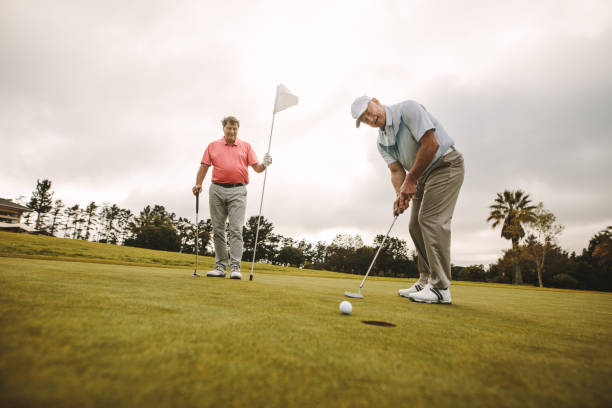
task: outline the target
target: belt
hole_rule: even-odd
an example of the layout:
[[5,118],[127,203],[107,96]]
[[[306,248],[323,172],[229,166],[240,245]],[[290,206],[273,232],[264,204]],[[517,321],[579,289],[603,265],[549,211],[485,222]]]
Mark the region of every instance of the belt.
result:
[[223,183],[213,182],[213,184],[219,185],[219,186],[227,188],[243,186],[246,184],[244,183]]
[[446,152],[444,152],[442,156],[445,156],[456,150],[454,146],[454,145],[448,148]]

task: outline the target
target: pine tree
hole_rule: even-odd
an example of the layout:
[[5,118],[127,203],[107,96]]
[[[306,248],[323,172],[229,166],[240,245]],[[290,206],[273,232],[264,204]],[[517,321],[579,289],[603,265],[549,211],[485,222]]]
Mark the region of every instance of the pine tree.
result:
[[27,206],[37,213],[37,217],[35,225],[35,229],[41,229],[41,224],[44,220],[44,215],[52,209],[52,201],[53,191],[50,191],[52,182],[49,180],[46,179],[42,180],[37,180],[36,190],[33,191],[32,196]]
[[85,212],[86,218],[86,223],[84,239],[89,241],[91,234],[91,232],[97,223],[97,216],[96,209],[99,207],[92,201],[86,208]]
[[68,222],[72,231],[72,237],[70,238],[76,239],[77,237],[77,231],[78,225],[80,221],[80,214],[81,212],[80,207],[77,203],[69,209],[69,218]]
[[63,211],[62,211],[65,206],[61,199],[57,199],[55,203],[54,207],[51,212],[52,218],[52,222],[48,232],[53,236],[57,230],[59,230],[59,224],[61,223],[63,216]]

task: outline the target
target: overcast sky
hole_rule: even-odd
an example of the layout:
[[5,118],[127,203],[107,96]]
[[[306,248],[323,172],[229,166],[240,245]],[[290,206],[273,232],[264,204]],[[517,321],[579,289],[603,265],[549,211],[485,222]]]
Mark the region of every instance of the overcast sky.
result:
[[[30,197],[37,179],[52,179],[55,196],[70,205],[109,202],[138,213],[146,204],[160,204],[178,215],[194,219],[194,199],[190,192],[206,144],[222,136],[221,118],[232,113],[242,121],[238,136],[252,144],[260,160],[267,149],[276,84],[283,83],[300,98],[300,104],[276,115],[263,212],[281,235],[330,242],[337,233],[360,234],[366,244],[389,228],[394,195],[388,169],[376,150],[376,131],[370,127],[355,128],[349,107],[354,98],[367,93],[388,105],[408,99],[417,100],[442,122],[465,158],[466,175],[453,220],[453,264],[493,263],[510,244],[485,222],[497,191],[523,188],[535,203],[542,201],[566,228],[559,240],[564,249],[581,251],[592,235],[612,223],[612,163],[612,6],[610,1],[354,1],[55,1],[0,0],[0,136],[3,149],[0,164],[0,198]],[[256,215],[264,176],[251,170],[247,216]],[[408,215],[403,215],[391,234],[409,242]],[[208,207],[204,204],[199,216],[209,218]]]

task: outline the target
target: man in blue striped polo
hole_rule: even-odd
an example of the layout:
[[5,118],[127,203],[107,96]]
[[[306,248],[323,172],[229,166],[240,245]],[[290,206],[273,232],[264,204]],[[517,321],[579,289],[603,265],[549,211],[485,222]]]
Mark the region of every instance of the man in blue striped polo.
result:
[[399,290],[398,294],[415,302],[452,304],[450,291],[451,279],[450,244],[451,240],[451,221],[464,176],[463,156],[456,149],[454,143],[439,121],[417,102],[409,100],[390,106],[383,105],[375,98],[362,96],[355,99],[351,107],[351,112],[358,128],[361,122],[378,129],[377,148],[390,170],[391,181],[397,195],[393,205],[393,213],[405,211],[412,204],[409,228],[418,256],[419,279],[411,288]]

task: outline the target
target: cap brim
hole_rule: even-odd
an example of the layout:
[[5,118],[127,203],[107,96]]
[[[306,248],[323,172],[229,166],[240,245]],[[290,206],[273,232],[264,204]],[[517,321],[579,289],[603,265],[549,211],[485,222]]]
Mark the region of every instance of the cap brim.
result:
[[362,111],[361,111],[356,120],[356,127],[358,128],[360,127],[361,119],[361,118],[367,109],[367,103],[366,105]]

